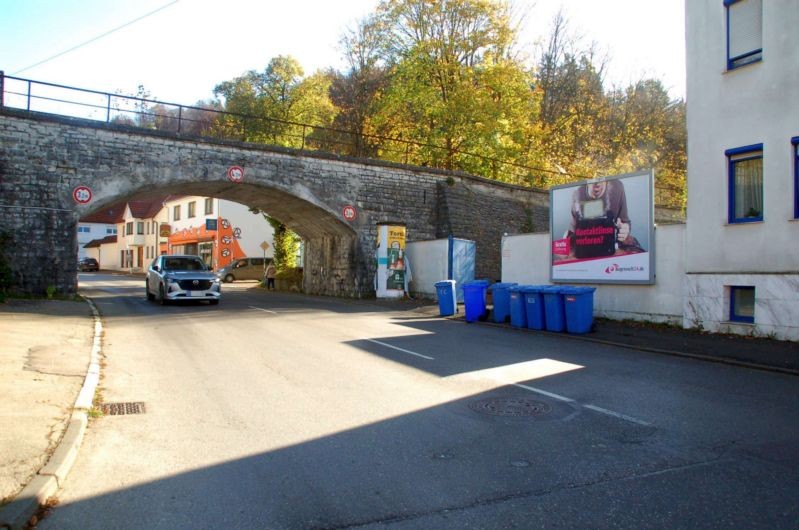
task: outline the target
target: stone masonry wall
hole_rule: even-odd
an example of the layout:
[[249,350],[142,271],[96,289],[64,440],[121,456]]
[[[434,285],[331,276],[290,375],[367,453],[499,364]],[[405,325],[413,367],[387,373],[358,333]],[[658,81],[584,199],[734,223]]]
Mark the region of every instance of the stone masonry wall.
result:
[[[12,265],[16,292],[42,295],[51,285],[60,293],[75,293],[77,285],[77,257],[76,226],[80,217],[110,203],[171,193],[218,197],[255,207],[281,220],[306,240],[304,289],[310,293],[360,297],[372,295],[377,226],[380,222],[404,223],[410,242],[452,235],[478,241],[478,276],[498,278],[500,263],[499,248],[502,234],[546,229],[548,194],[450,172],[257,145],[193,138],[176,134],[0,108],[0,228],[12,235],[13,245],[3,250]],[[77,185],[90,186],[95,198],[87,205],[76,205],[71,194]],[[234,164],[245,168],[245,181],[237,184],[227,180],[227,169]],[[342,210],[347,204],[356,207],[357,218],[351,221],[343,220]]]

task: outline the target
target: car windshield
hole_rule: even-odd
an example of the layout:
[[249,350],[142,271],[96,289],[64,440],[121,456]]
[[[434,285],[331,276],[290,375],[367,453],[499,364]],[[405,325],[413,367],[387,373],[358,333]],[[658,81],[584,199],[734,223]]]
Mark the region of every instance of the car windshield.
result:
[[204,262],[200,258],[184,257],[176,257],[164,259],[164,271],[203,271],[207,270]]

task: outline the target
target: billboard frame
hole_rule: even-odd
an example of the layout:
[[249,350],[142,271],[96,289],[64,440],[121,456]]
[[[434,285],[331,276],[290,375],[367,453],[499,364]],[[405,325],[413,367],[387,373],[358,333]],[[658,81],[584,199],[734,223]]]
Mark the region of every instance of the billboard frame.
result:
[[[594,179],[554,186],[549,189],[550,195],[550,217],[549,278],[550,282],[555,284],[574,283],[598,284],[635,285],[652,285],[656,283],[656,247],[655,243],[656,231],[654,219],[654,169],[648,169],[639,171],[617,175],[599,177]],[[646,179],[647,191],[646,221],[648,225],[648,248],[646,252],[648,256],[648,279],[619,279],[601,278],[588,275],[583,278],[569,278],[555,277],[555,264],[553,250],[553,242],[557,239],[561,239],[555,237],[555,215],[561,211],[555,212],[554,194],[566,189],[578,189],[579,187],[601,182],[622,181],[642,177]],[[597,261],[608,262],[617,256],[613,255],[605,258],[597,258]],[[631,219],[632,223],[638,219]]]

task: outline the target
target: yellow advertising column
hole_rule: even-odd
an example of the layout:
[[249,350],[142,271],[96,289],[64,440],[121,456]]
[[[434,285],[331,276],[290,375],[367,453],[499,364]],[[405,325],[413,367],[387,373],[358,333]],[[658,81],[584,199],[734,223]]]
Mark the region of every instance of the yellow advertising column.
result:
[[406,265],[405,261],[406,243],[406,225],[395,223],[378,223],[377,259],[376,284],[376,294],[378,298],[402,298],[405,293],[405,283]]

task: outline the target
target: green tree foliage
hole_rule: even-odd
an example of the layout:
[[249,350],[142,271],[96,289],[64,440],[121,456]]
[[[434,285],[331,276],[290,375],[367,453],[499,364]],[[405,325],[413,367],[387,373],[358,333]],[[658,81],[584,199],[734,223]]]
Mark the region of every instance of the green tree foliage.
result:
[[341,42],[347,68],[343,71],[327,70],[306,77],[295,59],[282,56],[273,58],[262,72],[251,71],[216,86],[215,94],[223,99],[225,111],[238,114],[215,122],[217,133],[250,141],[314,149],[420,165],[459,170],[507,182],[546,187],[582,179],[649,168],[655,168],[657,202],[673,206],[685,205],[685,103],[671,100],[659,79],[643,79],[626,87],[606,88],[604,76],[609,62],[598,55],[594,46],[585,47],[569,32],[566,19],[560,14],[554,19],[551,32],[533,67],[522,60],[517,43],[517,29],[510,2],[503,0],[379,0],[376,10],[343,35]]
[[233,122],[226,125],[230,128],[240,127],[244,141],[268,143],[293,147],[303,147],[306,136],[311,132],[301,124],[331,125],[335,114],[335,109],[329,98],[330,77],[322,72],[304,78],[303,70],[295,58],[279,56],[272,59],[263,72],[250,71],[235,79],[218,84],[214,90],[215,96],[224,98],[226,111],[240,115],[228,119]]
[[274,231],[273,239],[274,249],[274,255],[273,262],[277,271],[283,271],[297,267],[297,254],[299,250],[300,240],[299,236],[292,231],[284,224],[278,220],[264,214]]

